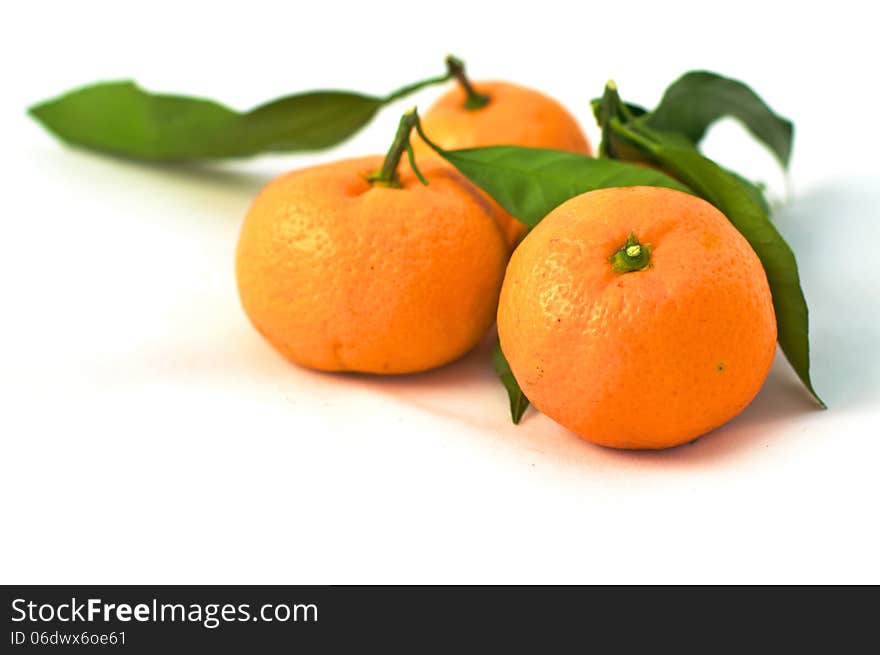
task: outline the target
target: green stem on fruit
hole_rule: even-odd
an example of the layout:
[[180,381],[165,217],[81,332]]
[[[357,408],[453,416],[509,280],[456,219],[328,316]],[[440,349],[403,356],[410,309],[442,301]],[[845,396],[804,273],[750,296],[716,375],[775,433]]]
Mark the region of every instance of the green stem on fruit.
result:
[[370,183],[392,188],[402,188],[399,178],[398,168],[404,152],[408,154],[409,161],[416,175],[423,184],[428,185],[427,181],[417,167],[410,142],[410,137],[413,127],[418,124],[418,116],[415,107],[403,114],[399,123],[396,135],[380,169],[366,177]]
[[632,119],[632,115],[627,106],[621,101],[616,83],[612,80],[607,81],[603,95],[594,110],[597,121],[602,130],[602,138],[599,149],[599,156],[603,158],[619,159],[619,153],[615,152],[610,132],[610,124],[615,120],[621,123],[627,123]]
[[444,156],[445,150],[429,138],[424,131],[417,113],[417,111],[413,110],[415,114],[415,127],[416,131],[422,140],[431,148],[440,155]]
[[650,266],[650,254],[652,248],[650,244],[641,244],[638,240],[634,233],[630,233],[624,246],[617,251],[609,258],[612,268],[615,272],[620,274],[644,270]]
[[415,174],[423,185],[427,186],[429,184],[427,180],[423,175],[416,164],[414,151],[410,142],[408,141],[406,145],[406,150],[410,166]]
[[466,97],[463,107],[467,110],[471,111],[478,110],[488,105],[491,100],[489,95],[480,93],[475,90],[465,73],[465,66],[463,61],[452,55],[447,55],[446,59],[446,63],[449,76],[455,78],[465,91]]
[[604,96],[611,114],[618,117],[624,122],[629,122],[633,117],[632,113],[625,103],[621,100],[616,82],[613,80],[608,80],[605,87]]

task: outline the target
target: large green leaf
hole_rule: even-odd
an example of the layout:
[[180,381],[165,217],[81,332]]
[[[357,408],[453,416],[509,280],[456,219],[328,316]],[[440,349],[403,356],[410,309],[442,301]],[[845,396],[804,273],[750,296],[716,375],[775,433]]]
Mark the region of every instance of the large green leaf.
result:
[[468,178],[495,199],[506,211],[529,227],[533,227],[554,208],[570,198],[595,189],[649,185],[689,191],[684,185],[665,174],[652,169],[607,159],[599,159],[562,151],[514,146],[491,146],[479,148],[445,151],[437,149],[440,154]]
[[323,149],[342,142],[367,124],[383,106],[425,86],[449,79],[446,75],[413,84],[381,97],[346,91],[319,91],[296,94],[273,101],[246,112],[238,112],[212,100],[148,92],[130,81],[110,82],[87,86],[30,107],[29,113],[59,138],[71,144],[113,154],[152,160],[186,160],[251,156],[265,151],[306,151]]
[[793,128],[791,121],[778,115],[748,86],[740,81],[705,71],[692,71],[684,75],[668,87],[658,107],[643,119],[652,128],[684,135],[695,145],[699,143],[712,123],[723,117],[731,116],[741,121],[750,132],[773,152],[783,166],[787,167],[791,155]]

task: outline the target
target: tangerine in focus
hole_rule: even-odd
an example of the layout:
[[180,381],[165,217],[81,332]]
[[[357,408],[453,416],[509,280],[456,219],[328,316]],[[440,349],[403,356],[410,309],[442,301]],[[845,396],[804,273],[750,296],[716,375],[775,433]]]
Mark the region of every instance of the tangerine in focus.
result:
[[776,323],[770,290],[762,264],[746,240],[713,205],[689,194],[657,187],[599,189],[576,197],[555,208],[522,242],[510,258],[499,302],[498,329],[501,347],[524,394],[543,413],[583,437],[606,446],[628,449],[661,449],[688,442],[725,423],[744,409],[759,391],[772,365],[776,340]]

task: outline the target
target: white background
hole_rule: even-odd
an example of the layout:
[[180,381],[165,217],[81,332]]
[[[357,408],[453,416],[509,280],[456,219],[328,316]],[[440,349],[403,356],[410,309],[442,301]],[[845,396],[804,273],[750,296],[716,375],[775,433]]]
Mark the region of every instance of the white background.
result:
[[[0,57],[4,68],[0,128],[2,196],[0,363],[0,583],[707,582],[880,582],[877,508],[880,465],[878,335],[880,188],[876,25],[855,3],[836,2],[824,12],[813,3],[614,3],[488,3],[443,1],[431,3],[238,2],[234,3],[17,3],[5,12]],[[465,58],[475,78],[504,78],[540,88],[565,102],[598,142],[588,103],[612,76],[626,98],[652,107],[667,84],[687,69],[707,68],[746,80],[798,127],[791,179],[787,186],[769,155],[729,122],[711,131],[707,151],[752,178],[765,179],[778,200],[789,194],[775,221],[797,253],[811,316],[814,381],[831,410],[817,412],[783,360],[778,359],[761,394],[741,416],[695,445],[655,454],[615,452],[586,443],[532,410],[519,428],[508,423],[506,396],[491,371],[488,346],[432,374],[385,379],[312,373],[287,363],[255,335],[238,306],[232,260],[239,225],[251,198],[269,178],[289,168],[386,149],[401,111],[414,102],[425,108],[441,89],[432,89],[385,111],[364,133],[334,152],[269,158],[198,168],[134,165],[61,146],[24,115],[28,105],[77,85],[101,79],[134,78],[150,89],[211,96],[241,109],[293,91],[341,86],[379,94],[440,72],[447,51]]]

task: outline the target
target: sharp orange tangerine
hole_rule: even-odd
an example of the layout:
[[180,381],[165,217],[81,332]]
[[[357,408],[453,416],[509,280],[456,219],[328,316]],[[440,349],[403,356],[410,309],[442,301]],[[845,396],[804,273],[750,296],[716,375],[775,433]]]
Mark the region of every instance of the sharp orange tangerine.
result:
[[775,350],[776,322],[765,272],[750,245],[714,206],[686,193],[653,187],[600,189],[571,199],[554,210],[524,239],[509,261],[499,303],[498,326],[501,347],[523,392],[540,411],[587,439],[607,446],[630,449],[660,449],[691,441],[734,417],[755,397],[769,371]]

